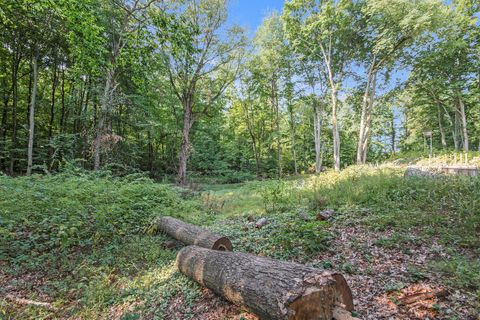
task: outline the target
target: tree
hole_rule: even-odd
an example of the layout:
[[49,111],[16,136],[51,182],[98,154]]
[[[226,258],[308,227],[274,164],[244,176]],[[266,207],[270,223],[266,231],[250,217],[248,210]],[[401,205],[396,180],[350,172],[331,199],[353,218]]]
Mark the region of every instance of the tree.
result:
[[182,106],[183,118],[182,140],[179,153],[177,183],[184,185],[187,181],[187,163],[190,152],[190,131],[197,118],[207,113],[210,106],[223,94],[226,89],[237,77],[243,62],[246,39],[242,29],[238,27],[225,28],[227,13],[225,0],[192,0],[181,4],[177,13],[177,23],[172,25],[166,37],[162,34],[165,20],[160,13],[157,17],[156,25],[159,31],[160,57],[166,66],[172,89]]
[[[278,177],[282,177],[282,161],[281,157],[282,151],[281,143],[280,120],[281,115],[280,104],[281,94],[280,89],[282,77],[290,67],[287,55],[288,48],[286,44],[282,24],[279,15],[274,11],[270,16],[264,19],[263,23],[259,28],[255,37],[254,42],[258,51],[258,57],[260,70],[257,70],[268,80],[268,94],[272,111],[275,117]],[[290,88],[285,87],[286,94],[289,93]],[[290,97],[289,105],[291,108],[291,102],[292,98]]]
[[327,80],[330,92],[332,109],[331,118],[333,137],[333,153],[335,170],[340,170],[340,136],[337,112],[339,107],[338,100],[338,93],[344,79],[347,65],[353,58],[356,43],[358,38],[353,27],[355,23],[355,5],[352,1],[346,0],[337,1],[333,0],[293,0],[285,4],[284,12],[282,16],[286,27],[288,38],[295,49],[314,61],[322,61],[322,72]]
[[111,118],[112,109],[114,104],[114,95],[118,86],[118,66],[120,57],[124,48],[129,40],[145,23],[147,10],[156,0],[148,0],[144,2],[136,0],[132,3],[128,1],[122,1],[110,0],[106,3],[107,17],[109,24],[109,52],[105,70],[105,84],[101,99],[100,110],[96,130],[96,135],[94,143],[94,170],[100,169],[100,159],[102,144],[102,139],[106,140],[111,133],[112,129]]
[[366,83],[362,103],[360,125],[357,148],[357,163],[362,164],[366,163],[369,140],[371,130],[372,114],[375,103],[375,98],[377,83],[377,74],[384,69],[391,69],[395,63],[400,59],[407,49],[431,32],[439,28],[440,23],[447,17],[445,8],[441,1],[431,0],[421,2],[398,0],[391,1],[381,0],[367,0],[362,10],[365,19],[364,30],[364,59],[367,63],[367,70]]

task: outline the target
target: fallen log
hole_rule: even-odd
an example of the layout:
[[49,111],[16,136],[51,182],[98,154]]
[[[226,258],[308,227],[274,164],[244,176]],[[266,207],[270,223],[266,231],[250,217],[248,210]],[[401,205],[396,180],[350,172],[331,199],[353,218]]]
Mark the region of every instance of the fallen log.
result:
[[229,239],[226,237],[214,234],[206,230],[199,227],[168,216],[165,216],[158,219],[156,223],[159,229],[170,236],[188,245],[195,245],[210,249],[224,251],[232,251],[233,247]]
[[246,308],[257,315],[263,320],[329,320],[333,319],[340,320],[354,319],[349,312],[353,310],[353,301],[351,292],[343,276],[337,273],[321,270],[290,262],[285,262],[243,253],[213,251],[195,246],[189,246],[184,248],[178,253],[176,261],[177,266],[182,273],[233,303]]

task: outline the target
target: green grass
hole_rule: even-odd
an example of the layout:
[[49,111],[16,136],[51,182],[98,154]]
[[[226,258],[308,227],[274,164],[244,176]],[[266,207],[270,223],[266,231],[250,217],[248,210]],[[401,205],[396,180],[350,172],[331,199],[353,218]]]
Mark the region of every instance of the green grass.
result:
[[[118,178],[104,172],[98,173],[73,172],[55,175],[12,178],[0,175],[0,279],[9,285],[0,287],[0,297],[12,292],[24,298],[51,302],[58,310],[54,312],[33,306],[20,306],[0,298],[0,318],[33,319],[52,318],[107,319],[111,318],[134,319],[141,317],[163,319],[172,300],[180,295],[185,302],[179,307],[184,319],[194,318],[192,311],[200,295],[199,287],[176,271],[174,265],[176,250],[163,249],[166,236],[156,235],[150,221],[160,215],[172,215],[229,236],[236,250],[301,262],[309,262],[321,253],[331,250],[337,229],[352,226],[361,226],[373,232],[389,230],[388,236],[379,237],[373,245],[402,251],[412,245],[427,246],[434,240],[448,249],[443,259],[429,261],[424,270],[411,270],[412,279],[423,279],[429,271],[441,274],[445,285],[480,294],[480,178],[404,178],[402,169],[387,167],[374,168],[353,166],[339,173],[329,171],[318,176],[301,176],[282,181],[255,181],[236,184],[203,184],[195,191],[182,190],[171,185],[159,184],[139,174]],[[339,269],[347,273],[357,273],[356,267],[348,261],[334,267],[330,261],[315,262],[318,267]],[[326,209],[336,210],[332,221],[315,221],[317,213]],[[271,223],[260,229],[252,228],[248,223],[266,216]]]

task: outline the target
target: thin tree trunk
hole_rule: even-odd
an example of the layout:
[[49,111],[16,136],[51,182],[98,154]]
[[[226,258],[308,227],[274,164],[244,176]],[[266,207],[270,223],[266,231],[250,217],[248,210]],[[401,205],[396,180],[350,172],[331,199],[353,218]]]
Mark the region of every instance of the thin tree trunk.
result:
[[48,133],[48,141],[50,142],[53,132],[53,127],[55,112],[55,97],[57,82],[57,66],[56,64],[54,65],[53,74],[52,87],[51,96],[51,100],[50,117]]
[[[7,77],[4,77],[2,82],[3,94],[3,103],[2,116],[0,124],[0,170],[5,169],[5,155],[3,154],[6,150],[6,141],[8,109],[9,102],[10,98],[13,88],[7,89],[8,83]],[[9,72],[6,64],[5,67],[2,71],[6,74]]]
[[395,122],[395,118],[393,113],[392,111],[391,126],[391,151],[393,155],[396,153],[396,133]]
[[94,143],[94,170],[100,170],[101,140],[104,134],[105,128],[104,128],[107,115],[108,115],[110,107],[112,90],[114,86],[114,72],[112,68],[107,74],[106,82],[101,102],[100,109],[98,113],[96,131],[96,137]]
[[29,113],[29,134],[28,145],[27,168],[27,175],[31,175],[32,170],[33,158],[34,129],[35,123],[35,109],[36,97],[38,81],[38,48],[37,51],[34,55],[33,60],[33,84],[31,98]]
[[375,71],[374,70],[376,58],[374,57],[369,70],[363,98],[362,102],[362,106],[360,124],[358,141],[357,148],[357,164],[363,164],[367,161],[364,157],[365,152],[364,147],[366,139],[366,132],[367,130],[369,113],[371,112],[372,98],[371,92],[372,90],[372,84],[374,76]]
[[446,139],[445,132],[443,125],[443,114],[440,105],[437,105],[438,113],[438,120],[439,128],[441,139],[441,144],[444,149],[446,149],[447,145]]
[[455,107],[454,118],[454,122],[452,130],[452,132],[454,143],[455,151],[458,151],[460,146],[459,143],[459,131],[458,126],[459,128],[459,122],[458,109],[459,108]]
[[61,109],[60,128],[60,132],[63,133],[64,131],[65,111],[65,68],[63,68],[62,71],[62,75],[61,94]]
[[[57,64],[55,63],[53,71],[52,83],[51,100],[50,117],[48,131],[48,143],[51,144],[52,140],[53,132],[53,127],[55,115],[55,97],[57,82]],[[48,158],[51,159],[52,163],[53,163],[52,157],[54,153],[54,148],[50,145],[49,149],[48,154]]]
[[193,124],[193,114],[191,97],[189,97],[184,100],[184,120],[182,134],[182,142],[180,150],[179,159],[179,166],[178,170],[177,183],[180,185],[186,185],[187,181],[187,163],[189,155],[190,147],[190,139],[189,141],[190,130]]
[[292,145],[292,153],[294,165],[294,171],[295,175],[298,175],[297,152],[296,154],[296,129],[295,120],[293,116],[292,116],[291,122],[292,120],[292,135],[291,139]]
[[322,149],[321,142],[322,116],[323,117],[322,113],[322,109],[320,105],[316,101],[316,97],[313,97],[314,124],[314,132],[315,154],[315,173],[317,174],[322,171],[322,158],[321,153]]
[[5,168],[5,157],[4,153],[6,150],[6,143],[7,127],[8,107],[11,91],[11,90],[7,92],[7,86],[8,86],[6,78],[5,77],[3,85],[5,90],[4,94],[3,99],[4,104],[2,114],[2,118],[0,126],[0,134],[1,132],[0,139],[0,170],[4,170]]
[[340,151],[340,137],[338,124],[337,113],[337,101],[338,99],[337,86],[334,79],[333,71],[330,64],[331,59],[330,52],[328,55],[324,47],[320,42],[320,46],[323,55],[326,68],[331,91],[332,109],[332,118],[331,116],[333,139],[333,147],[334,169],[339,172],[341,168]]
[[150,174],[152,174],[153,170],[153,154],[152,135],[150,129],[148,129],[147,134],[148,143],[147,144],[148,163],[148,166]]
[[260,148],[257,144],[257,140],[253,131],[251,119],[249,112],[248,106],[244,103],[242,101],[242,107],[245,114],[245,118],[248,131],[252,142],[252,146],[255,158],[256,172],[257,177],[260,177]]
[[470,151],[469,150],[469,143],[467,125],[467,121],[466,117],[465,106],[462,98],[459,93],[458,96],[458,104],[462,127],[463,145],[463,150],[466,152]]
[[362,164],[366,163],[367,159],[368,147],[368,143],[371,130],[372,117],[374,105],[374,100],[376,88],[376,72],[374,72],[372,78],[372,87],[370,91],[370,97],[368,100],[368,107],[366,117],[366,124],[364,132],[364,139],[362,143]]
[[12,174],[13,176],[16,162],[17,134],[17,116],[18,94],[18,73],[20,60],[18,59],[16,54],[14,54],[12,69],[12,127],[11,145],[10,154],[10,166],[9,170],[11,176]]
[[333,140],[333,144],[334,168],[336,171],[340,171],[340,140],[339,129],[337,119],[337,91],[335,87],[333,87],[332,90],[331,94],[332,98],[332,120]]
[[279,121],[279,107],[277,91],[276,78],[277,77],[273,76],[272,81],[272,104],[274,109],[275,115],[275,127],[277,135],[277,147],[278,177],[281,178],[282,174],[281,152],[281,139]]

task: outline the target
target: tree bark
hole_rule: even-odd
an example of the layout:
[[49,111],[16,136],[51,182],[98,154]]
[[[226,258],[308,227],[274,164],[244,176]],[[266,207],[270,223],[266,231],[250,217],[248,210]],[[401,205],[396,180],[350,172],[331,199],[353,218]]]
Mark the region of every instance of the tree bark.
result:
[[336,171],[340,171],[341,166],[340,157],[340,139],[338,123],[337,116],[337,91],[335,87],[336,86],[333,86],[331,91],[332,101],[332,120],[333,142],[333,150],[334,164],[334,168]]
[[316,97],[313,97],[314,124],[314,132],[315,154],[315,173],[317,174],[322,171],[322,158],[321,153],[322,149],[321,142],[322,116],[323,117],[322,113],[322,109],[320,105],[316,102]]
[[105,132],[105,122],[110,110],[111,96],[113,92],[114,84],[114,67],[107,72],[106,82],[100,106],[98,115],[98,119],[96,129],[96,136],[94,142],[94,170],[99,170],[101,162],[101,140]]
[[395,117],[393,112],[392,110],[391,124],[390,122],[391,128],[391,153],[394,155],[396,152],[396,132],[395,121]]
[[370,135],[371,127],[372,115],[374,102],[376,85],[376,79],[377,71],[373,68],[375,68],[375,59],[374,59],[368,75],[367,83],[363,99],[359,135],[357,149],[357,164],[365,164],[367,160],[369,133]]
[[440,134],[441,140],[441,144],[444,149],[446,149],[447,145],[444,127],[443,124],[443,115],[442,110],[440,105],[437,105],[438,113],[438,121]]
[[290,100],[288,103],[288,112],[290,116],[290,132],[292,141],[292,145],[291,150],[292,148],[293,167],[295,174],[298,175],[297,153],[297,127],[295,119],[295,113],[292,105]]
[[458,151],[460,148],[460,142],[459,137],[461,134],[459,128],[460,124],[459,123],[460,119],[459,110],[458,106],[455,106],[454,117],[454,122],[452,130],[453,130],[453,137],[455,149],[455,151]]
[[182,134],[182,142],[179,155],[179,166],[178,170],[177,183],[180,185],[186,185],[187,181],[187,162],[189,157],[190,149],[190,131],[194,121],[193,116],[193,108],[191,98],[189,97],[184,100],[184,118]]
[[178,240],[188,245],[195,245],[209,249],[224,251],[232,251],[233,247],[230,241],[227,237],[214,234],[206,230],[194,225],[186,223],[180,220],[166,216],[160,218],[155,222],[161,231]]
[[280,128],[279,121],[280,123],[279,108],[278,96],[277,89],[277,81],[275,73],[272,77],[271,86],[271,90],[272,90],[271,94],[271,98],[273,111],[275,114],[275,128],[277,136],[277,161],[278,173],[278,177],[281,178],[282,174],[281,151],[281,139]]
[[12,130],[10,156],[10,166],[9,171],[11,176],[14,174],[16,159],[17,137],[17,127],[18,123],[17,118],[18,93],[18,74],[20,62],[20,58],[19,58],[17,53],[14,53],[14,56],[12,64],[12,124]]
[[4,88],[3,103],[2,117],[0,125],[0,170],[5,170],[6,148],[7,125],[8,107],[10,96],[12,90],[7,92],[7,86],[8,86],[6,77],[4,80],[3,84]]
[[[57,64],[55,63],[53,71],[52,80],[51,102],[50,111],[50,117],[48,131],[48,141],[51,142],[51,140],[53,133],[53,126],[55,114],[55,96],[57,84]],[[51,157],[52,150],[50,147],[50,155]]]
[[28,140],[27,163],[27,175],[31,175],[32,170],[33,158],[33,151],[35,119],[35,109],[36,97],[38,82],[38,50],[37,48],[33,58],[33,84],[31,98],[29,113],[29,136]]
[[350,289],[342,275],[328,271],[313,268],[294,263],[275,260],[243,253],[223,252],[210,250],[194,246],[189,246],[184,248],[178,253],[176,263],[180,271],[200,284],[206,287],[235,304],[247,308],[264,320],[320,320],[347,319],[339,316],[341,310],[353,311],[353,301]]
[[326,51],[324,45],[320,42],[320,48],[322,52],[326,69],[331,92],[332,112],[331,123],[332,121],[333,145],[333,149],[334,167],[335,171],[340,171],[341,167],[340,150],[340,137],[338,124],[337,113],[337,102],[338,98],[337,85],[334,79],[334,72],[331,65],[331,50]]
[[466,117],[465,106],[462,98],[459,93],[458,96],[458,102],[459,114],[461,118],[461,122],[463,141],[463,150],[466,152],[470,151],[469,150],[469,142],[467,126],[467,121]]
[[257,139],[254,132],[252,121],[247,103],[249,102],[243,102],[242,100],[242,108],[245,115],[245,120],[250,137],[252,142],[252,146],[255,160],[256,172],[257,177],[261,176],[260,175],[260,146],[257,146]]

